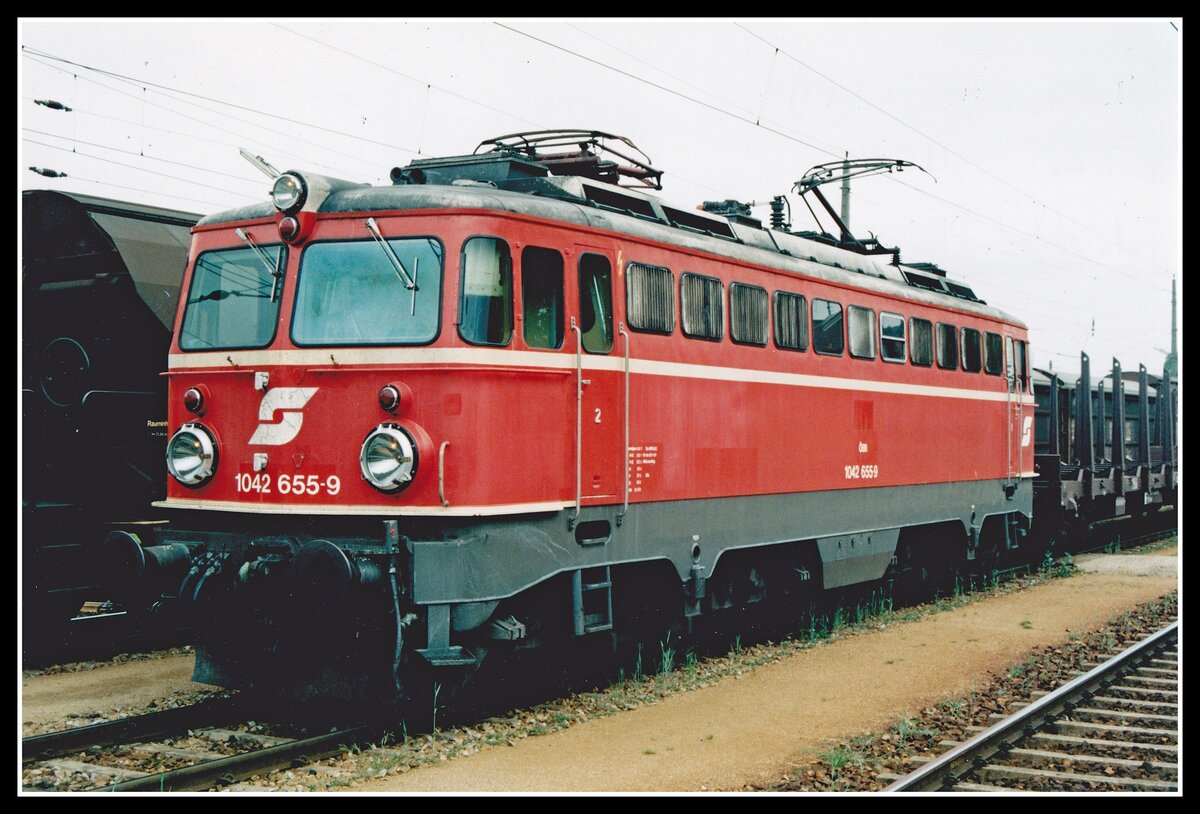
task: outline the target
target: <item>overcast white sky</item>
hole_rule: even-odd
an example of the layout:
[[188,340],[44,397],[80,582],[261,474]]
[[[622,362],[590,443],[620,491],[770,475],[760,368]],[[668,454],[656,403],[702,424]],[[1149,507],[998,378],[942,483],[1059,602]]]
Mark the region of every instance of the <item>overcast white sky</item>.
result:
[[[523,130],[567,127],[602,130],[630,137],[665,172],[663,198],[689,207],[707,199],[765,200],[788,191],[809,167],[841,156],[906,158],[929,171],[859,180],[853,187],[851,228],[901,248],[904,260],[936,262],[987,300],[1030,324],[1035,365],[1076,372],[1080,348],[1089,351],[1096,373],[1116,354],[1129,371],[1141,361],[1158,374],[1170,342],[1170,286],[1181,265],[1181,18],[1028,20],[565,19],[419,20],[20,20],[18,34],[18,186],[73,191],[204,213],[265,199],[270,182],[237,155],[243,146],[281,169],[310,169],[354,180],[387,183],[388,171],[417,157],[469,153],[484,138]],[[795,228],[813,228],[803,204],[791,197]],[[26,170],[31,165],[67,172],[66,179],[47,179]],[[32,103],[49,97],[75,109],[65,114]]]

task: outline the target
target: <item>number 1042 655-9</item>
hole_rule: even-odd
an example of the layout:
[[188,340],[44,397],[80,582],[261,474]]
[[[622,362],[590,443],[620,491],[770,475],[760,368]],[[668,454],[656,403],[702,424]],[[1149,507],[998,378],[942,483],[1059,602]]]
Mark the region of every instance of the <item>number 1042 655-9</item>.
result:
[[265,473],[237,473],[236,478],[236,489],[238,493],[313,495],[324,493],[333,496],[340,492],[341,484],[340,479],[336,474],[323,477],[318,475],[282,474],[273,477]]
[[875,479],[879,477],[879,469],[878,465],[846,465],[844,468],[844,476],[846,480],[863,479]]

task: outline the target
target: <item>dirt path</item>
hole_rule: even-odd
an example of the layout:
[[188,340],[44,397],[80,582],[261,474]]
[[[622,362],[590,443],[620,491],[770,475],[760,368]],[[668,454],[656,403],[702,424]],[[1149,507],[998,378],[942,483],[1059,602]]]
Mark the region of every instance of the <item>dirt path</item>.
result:
[[904,710],[916,710],[945,697],[963,693],[1022,658],[1030,649],[1066,639],[1069,631],[1086,630],[1139,603],[1155,599],[1177,588],[1176,557],[1128,555],[1079,559],[1081,570],[1102,569],[1013,594],[985,599],[948,612],[807,650],[734,679],[609,718],[595,719],[548,736],[519,740],[514,747],[493,747],[478,754],[365,784],[356,790],[379,792],[529,791],[689,791],[742,788],[745,784],[774,778],[787,763],[821,751],[838,737],[887,727]]
[[190,681],[194,655],[170,655],[165,658],[99,666],[88,671],[24,677],[22,681],[22,720],[27,723],[62,720],[145,706],[151,702],[188,695],[214,688]]

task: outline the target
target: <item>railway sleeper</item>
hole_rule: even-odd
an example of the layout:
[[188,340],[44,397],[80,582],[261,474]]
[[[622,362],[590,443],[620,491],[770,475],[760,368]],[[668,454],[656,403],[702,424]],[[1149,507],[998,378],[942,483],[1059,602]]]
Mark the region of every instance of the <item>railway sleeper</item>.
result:
[[1093,786],[1104,786],[1145,791],[1178,791],[1177,782],[1087,774],[1053,771],[1000,764],[991,764],[976,770],[981,779],[986,780],[994,778],[1021,781],[1027,783],[1086,784]]
[[219,753],[188,749],[184,749],[161,743],[136,743],[127,747],[130,751],[154,755],[158,755],[203,762],[225,756]]
[[1093,765],[1104,767],[1108,766],[1119,769],[1152,771],[1165,776],[1160,779],[1177,780],[1178,764],[1145,760],[1141,761],[1093,754],[1068,753],[1025,748],[1013,748],[1005,754],[1006,759],[1016,762],[1029,764],[1031,768],[1041,767],[1047,763],[1058,769],[1066,767],[1073,767],[1078,764]]
[[1007,787],[990,785],[977,783],[964,783],[955,784],[954,790],[960,792],[985,793],[1014,793],[1018,791]]
[[1169,678],[1177,678],[1178,674],[1177,667],[1168,668],[1156,667],[1140,667],[1137,672],[1148,677]]
[[292,742],[293,739],[282,737],[264,735],[240,731],[214,728],[194,731],[196,736],[222,743],[226,743],[236,746],[245,746],[249,744],[255,744],[261,747],[267,747],[276,746]]
[[[1179,671],[1173,666],[1169,668],[1157,667],[1139,667],[1136,672],[1140,674],[1144,674],[1150,677],[1167,678],[1177,677]],[[1100,662],[1085,662],[1080,666],[1086,670],[1090,670],[1100,666]]]
[[1168,758],[1178,758],[1178,746],[1170,744],[1137,743],[1130,741],[1105,740],[1047,733],[1037,733],[1028,739],[1032,743],[1043,744],[1058,749],[1102,749],[1136,755],[1153,755]]
[[1081,718],[1098,719],[1117,718],[1131,722],[1162,723],[1175,723],[1179,718],[1175,715],[1167,715],[1090,707],[1078,707],[1071,711],[1072,718]]
[[[1166,715],[1142,712],[1138,712],[1116,709],[1108,709],[1093,707],[1075,707],[1068,713],[1071,720],[1095,721],[1097,719],[1120,719],[1124,721],[1144,721],[1148,723],[1158,722],[1167,723],[1175,723],[1178,719],[1176,715]],[[1029,706],[1024,703],[1012,704],[1012,712]]]
[[1144,685],[1148,687],[1155,687],[1170,688],[1178,686],[1178,679],[1168,679],[1130,675],[1126,675],[1120,680],[1136,685]]
[[[1106,741],[1039,733],[1024,741],[1045,745],[1049,749],[1036,749],[1024,747],[1013,747],[1003,754],[1005,758],[1019,761],[1023,759],[1034,762],[1071,763],[1093,763],[1161,771],[1176,777],[1178,772],[1178,762],[1164,762],[1156,758],[1172,759],[1178,755],[1176,747],[1149,748],[1144,744]],[[962,741],[944,740],[939,742],[939,747],[947,751],[962,745]],[[1124,758],[1106,754],[1113,752],[1124,753]]]
[[[1053,734],[1060,734],[1064,731],[1075,732],[1122,735],[1174,742],[1177,736],[1177,731],[1171,730],[1133,726],[1122,726],[1060,719],[1047,726],[1059,730]],[[998,714],[994,714],[990,716],[991,723],[997,723],[1007,720],[1008,716]]]
[[1179,694],[1178,690],[1124,686],[1126,685],[1111,685],[1105,689],[1105,692],[1116,694],[1119,693],[1126,694],[1136,697],[1144,697],[1177,698]]
[[1163,701],[1151,701],[1104,696],[1092,696],[1091,702],[1120,708],[1127,707],[1145,710],[1157,709],[1167,712],[1177,712],[1179,707],[1178,703]]
[[[1088,699],[1090,703],[1113,707],[1119,709],[1128,707],[1135,711],[1137,710],[1148,711],[1156,709],[1165,712],[1174,712],[1178,710],[1178,704],[1173,702],[1159,701],[1151,701],[1098,695]],[[1049,694],[1043,690],[1032,694],[1032,701]],[[1014,710],[1028,705],[1021,703],[1011,706]]]
[[72,760],[56,759],[40,764],[44,767],[87,776],[91,781],[96,782],[101,778],[107,778],[109,782],[121,782],[148,776],[150,772],[114,767]]

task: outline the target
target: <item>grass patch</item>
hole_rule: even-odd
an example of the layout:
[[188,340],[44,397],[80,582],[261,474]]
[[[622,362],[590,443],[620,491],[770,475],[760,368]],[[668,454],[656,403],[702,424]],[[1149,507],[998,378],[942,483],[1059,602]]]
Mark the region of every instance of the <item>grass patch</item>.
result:
[[1163,540],[1132,548],[1122,550],[1119,537],[1111,545],[1115,546],[1114,551],[1108,553],[1133,554],[1145,554],[1173,547],[1178,545],[1178,535],[1172,535]]

